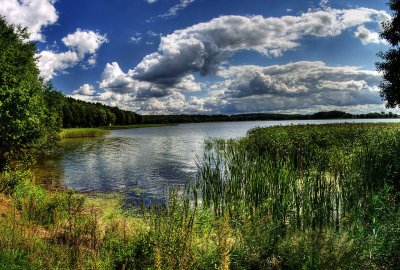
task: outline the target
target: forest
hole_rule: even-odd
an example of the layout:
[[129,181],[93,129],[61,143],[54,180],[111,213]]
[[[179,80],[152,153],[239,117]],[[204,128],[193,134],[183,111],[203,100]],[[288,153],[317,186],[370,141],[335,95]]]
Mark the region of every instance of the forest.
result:
[[52,86],[46,86],[50,89],[45,92],[45,99],[49,100],[48,104],[55,109],[62,123],[62,128],[91,127],[95,127],[117,125],[125,125],[140,124],[143,120],[142,116],[134,112],[120,109],[121,108],[108,106],[100,103],[92,103],[79,100],[63,95],[63,94],[52,89]]

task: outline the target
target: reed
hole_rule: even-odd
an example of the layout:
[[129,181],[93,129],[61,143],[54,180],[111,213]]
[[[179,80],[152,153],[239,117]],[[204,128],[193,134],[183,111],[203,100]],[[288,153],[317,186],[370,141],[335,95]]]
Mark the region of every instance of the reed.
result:
[[109,132],[110,131],[104,129],[98,128],[72,128],[70,129],[62,129],[58,136],[60,138],[58,139],[77,138],[97,137],[100,137],[108,134]]
[[366,209],[370,196],[388,186],[395,189],[399,179],[400,125],[382,125],[336,124],[338,125],[276,127],[268,128],[258,128],[251,130],[246,138],[235,141],[229,140],[223,143],[219,140],[207,142],[208,150],[199,164],[196,188],[202,195],[204,205],[212,207],[218,215],[227,211],[232,214],[237,208],[252,213],[268,213],[274,220],[302,229],[329,226],[338,228],[345,215],[351,213],[361,219],[365,218],[358,209]]
[[339,124],[334,125],[257,128],[250,130],[245,138],[234,140],[207,140],[203,158],[198,160],[198,174],[185,194],[172,192],[164,204],[128,211],[119,205],[120,197],[110,196],[98,197],[78,195],[71,192],[50,192],[33,184],[28,172],[8,170],[2,173],[0,179],[0,246],[0,269],[379,269],[400,269],[400,217],[399,196],[400,162],[400,124]]

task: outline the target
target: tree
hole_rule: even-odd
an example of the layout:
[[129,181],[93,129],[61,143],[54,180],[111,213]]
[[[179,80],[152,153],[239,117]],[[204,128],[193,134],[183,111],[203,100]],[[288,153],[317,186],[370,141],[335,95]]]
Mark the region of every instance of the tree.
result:
[[394,13],[391,20],[382,24],[382,28],[381,37],[387,41],[392,47],[386,52],[381,52],[377,54],[384,61],[376,63],[377,70],[383,72],[383,81],[380,85],[381,92],[381,97],[387,102],[386,107],[393,108],[400,105],[400,0],[390,0],[388,4],[390,8]]
[[48,128],[46,125],[47,111],[43,94],[43,83],[39,76],[39,71],[36,65],[35,53],[36,49],[35,44],[27,41],[28,34],[26,29],[7,24],[4,18],[0,16],[0,169],[4,167],[8,159],[18,157],[23,153],[32,148],[46,141],[46,137],[48,133]]

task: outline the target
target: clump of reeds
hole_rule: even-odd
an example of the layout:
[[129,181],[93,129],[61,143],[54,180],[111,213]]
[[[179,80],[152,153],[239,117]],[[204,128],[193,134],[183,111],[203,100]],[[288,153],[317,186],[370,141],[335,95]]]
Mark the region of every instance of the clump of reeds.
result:
[[240,217],[249,215],[257,219],[267,217],[266,222],[274,225],[275,240],[269,243],[277,248],[280,240],[290,231],[321,231],[327,230],[346,231],[356,234],[368,230],[375,230],[384,219],[376,217],[378,209],[373,201],[385,190],[391,190],[387,196],[398,199],[400,163],[399,157],[400,149],[400,125],[376,124],[335,124],[312,126],[314,125],[281,127],[257,128],[250,130],[246,138],[226,141],[211,140],[206,143],[206,151],[202,160],[198,162],[198,174],[194,185],[197,193],[201,195],[203,206],[212,208],[217,216],[222,216],[228,213],[232,219],[239,223],[246,222]]
[[59,139],[76,138],[96,137],[107,135],[109,132],[108,130],[100,128],[73,128],[69,129],[64,129],[60,131],[59,136],[58,134]]

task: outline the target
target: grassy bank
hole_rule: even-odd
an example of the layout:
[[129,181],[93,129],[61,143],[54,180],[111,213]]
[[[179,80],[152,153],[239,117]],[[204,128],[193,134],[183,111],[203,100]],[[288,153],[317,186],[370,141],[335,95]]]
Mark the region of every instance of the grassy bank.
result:
[[188,189],[188,193],[194,200],[172,193],[166,205],[126,210],[121,209],[118,196],[85,196],[67,192],[49,192],[32,184],[29,173],[20,171],[5,171],[0,178],[0,256],[0,269],[400,269],[400,229],[399,188],[400,160],[400,124],[335,124],[334,125],[257,128],[250,131],[247,137],[239,140],[212,140],[207,142],[204,157],[198,161],[198,175]]
[[127,129],[142,128],[156,127],[165,126],[175,126],[178,124],[137,124],[133,125],[120,125],[108,126],[97,128],[74,128],[62,129],[58,135],[58,139],[77,138],[96,137],[100,137],[106,135],[110,132],[109,130]]
[[168,126],[175,126],[179,124],[136,124],[134,125],[118,125],[106,126],[103,128],[109,130],[126,129],[143,128],[157,127]]
[[59,139],[74,138],[97,137],[103,136],[105,135],[109,133],[110,132],[106,130],[101,128],[71,128],[69,129],[62,129],[60,133],[59,134]]

